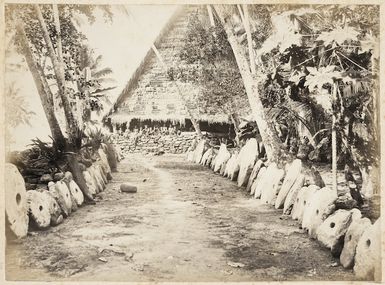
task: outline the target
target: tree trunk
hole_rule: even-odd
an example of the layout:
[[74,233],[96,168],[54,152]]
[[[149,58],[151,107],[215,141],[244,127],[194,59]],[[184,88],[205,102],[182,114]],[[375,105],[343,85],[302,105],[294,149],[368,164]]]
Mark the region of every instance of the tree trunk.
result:
[[17,26],[17,30],[20,39],[21,51],[26,60],[29,69],[31,73],[35,83],[46,117],[53,137],[58,146],[64,148],[65,143],[65,139],[61,130],[58,122],[54,112],[53,103],[53,96],[48,84],[45,80],[42,73],[42,69],[34,59],[32,52],[29,46],[28,41],[24,28],[24,25],[20,20]]
[[351,157],[355,164],[358,168],[361,175],[362,181],[361,193],[367,198],[369,198],[376,194],[380,193],[380,173],[379,169],[377,165],[373,165],[369,166],[365,163],[366,159],[362,156],[357,148],[352,144],[350,144],[346,135],[346,134],[341,133],[341,139],[345,147],[349,152]]
[[190,119],[196,132],[199,137],[202,137],[201,129],[200,128],[199,121],[195,120],[194,118],[190,117]]
[[235,128],[236,132],[239,132],[240,131],[239,126],[240,122],[238,114],[234,113],[230,115],[231,119],[231,120],[234,125],[234,130]]
[[266,153],[270,160],[275,160],[282,155],[280,144],[280,140],[274,130],[271,122],[268,121],[261,101],[259,97],[258,86],[258,77],[252,75],[249,66],[247,57],[243,46],[238,41],[232,29],[232,25],[226,17],[224,7],[221,5],[214,5],[216,11],[226,33],[234,54],[246,91],[252,112],[254,118],[256,122],[265,147]]
[[379,168],[375,165],[368,166],[360,162],[363,160],[357,149],[353,146],[350,147],[350,152],[355,163],[358,167],[361,175],[362,180],[361,193],[367,198],[371,198],[375,194],[380,193],[380,173]]
[[234,113],[230,115],[231,120],[234,126],[235,136],[235,141],[237,146],[241,145],[240,144],[239,133],[240,133],[239,124],[240,124],[238,115],[235,113]]
[[215,27],[215,23],[213,15],[213,13],[211,5],[207,5],[208,15],[209,15],[210,25],[213,27]]
[[250,26],[248,10],[248,5],[244,4],[243,6],[244,18],[244,24],[247,37],[248,46],[248,50],[249,56],[250,66],[251,72],[253,75],[256,74],[256,69],[254,56],[254,52],[253,48],[251,31]]
[[[27,37],[24,28],[24,24],[20,21],[17,27],[18,33],[20,37],[21,50],[25,58],[32,75],[41,100],[41,101],[53,138],[57,144],[58,148],[65,150],[68,150],[68,144],[61,130],[54,112],[53,101],[53,95],[44,77],[43,70],[35,61],[31,50],[29,46]],[[79,186],[85,197],[92,201],[93,199],[90,193],[80,170],[79,163],[72,153],[70,154],[67,160],[75,181]]]
[[76,154],[70,154],[67,159],[69,167],[73,176],[73,178],[76,183],[79,187],[83,193],[86,199],[92,201],[94,200],[92,196],[92,194],[89,190],[84,177],[80,168],[79,162],[78,162]]
[[[55,53],[51,39],[45,22],[41,11],[39,5],[36,4],[35,7],[36,13],[43,33],[43,37],[46,44],[49,56],[51,60],[56,77],[59,95],[62,101],[64,111],[67,123],[69,137],[73,138],[78,126],[74,117],[71,106],[69,100],[67,96],[67,92],[65,78],[64,63],[58,59]],[[56,27],[59,32],[60,26]]]
[[[378,139],[376,149],[379,151],[381,148],[381,139],[382,141],[381,135],[377,135],[381,132],[381,127],[380,129],[381,123],[380,109],[381,103],[379,93],[379,78],[378,74],[380,70],[379,65],[379,60],[377,59],[372,55],[371,60],[372,60],[372,64],[373,86],[373,121],[375,133],[374,132],[374,137]],[[380,189],[379,187],[375,187],[373,193],[374,194],[380,194]],[[379,170],[375,168],[373,172],[378,173],[379,174]],[[377,178],[379,183],[380,176],[378,175]]]
[[[332,184],[333,190],[336,194],[338,197],[337,180],[337,144],[336,123],[336,116],[333,110],[332,121],[332,177]],[[334,82],[333,85],[333,91],[332,89],[333,95],[333,103],[335,103],[337,99],[337,89],[338,87],[336,82]]]
[[[57,4],[53,4],[53,14],[56,32],[57,34],[57,47],[58,59],[60,63],[63,63],[62,43],[61,38],[61,29],[60,24],[59,13]],[[64,69],[63,67],[63,71],[64,73]]]
[[374,192],[373,180],[372,179],[373,171],[372,171],[367,167],[361,167],[360,170],[361,175],[362,179],[362,184],[361,193],[367,198],[369,198],[373,196]]

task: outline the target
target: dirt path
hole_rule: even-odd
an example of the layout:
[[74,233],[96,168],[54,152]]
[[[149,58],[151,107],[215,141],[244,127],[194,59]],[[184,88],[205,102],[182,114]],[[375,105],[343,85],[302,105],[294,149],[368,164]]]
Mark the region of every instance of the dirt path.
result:
[[[285,220],[276,209],[258,204],[257,200],[251,199],[232,182],[200,166],[186,162],[183,156],[169,155],[157,157],[134,154],[121,162],[117,173],[113,174],[114,179],[100,195],[96,206],[85,206],[81,208],[62,224],[46,231],[31,233],[23,243],[8,246],[6,254],[6,276],[8,280],[31,280],[144,281],[249,281],[272,280],[350,280],[354,279],[353,272],[330,266],[335,262],[329,252],[307,237],[292,220]],[[130,182],[138,186],[138,194],[119,193],[120,182]],[[233,267],[237,263],[241,268]]]

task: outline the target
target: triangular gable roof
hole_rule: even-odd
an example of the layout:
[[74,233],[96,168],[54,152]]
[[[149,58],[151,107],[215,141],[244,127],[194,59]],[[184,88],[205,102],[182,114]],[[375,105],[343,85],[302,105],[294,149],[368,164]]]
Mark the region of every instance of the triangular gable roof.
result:
[[[189,116],[186,108],[187,106],[197,119],[201,121],[216,122],[224,123],[229,121],[228,115],[216,109],[209,110],[201,108],[196,99],[199,94],[201,86],[177,81],[179,88],[183,94],[185,100],[188,96],[188,102],[184,102],[180,96],[174,83],[169,77],[167,72],[159,61],[152,49],[150,48],[139,66],[133,74],[111,110],[108,116],[113,123],[118,123],[129,122],[133,119],[163,121],[177,121],[184,122]],[[201,6],[186,5],[178,8],[158,36],[154,43],[168,67],[177,66],[181,64],[179,53],[184,45],[184,38],[188,30],[188,18],[189,14],[197,11],[201,14],[208,11]]]

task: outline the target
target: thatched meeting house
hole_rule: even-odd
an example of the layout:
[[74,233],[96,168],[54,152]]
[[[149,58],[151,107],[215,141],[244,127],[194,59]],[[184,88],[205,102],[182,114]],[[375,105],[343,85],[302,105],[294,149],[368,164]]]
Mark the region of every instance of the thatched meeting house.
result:
[[[215,106],[203,106],[197,99],[202,91],[203,86],[197,83],[185,82],[171,78],[167,70],[169,68],[178,67],[182,64],[180,58],[180,52],[185,44],[185,37],[188,30],[189,17],[195,12],[203,19],[209,20],[208,12],[205,6],[186,6],[178,9],[161,31],[154,43],[161,56],[163,64],[152,48],[150,48],[139,66],[133,74],[126,86],[116,101],[113,107],[104,119],[105,125],[109,127],[111,131],[123,131],[143,128],[145,126],[152,127],[173,126],[182,131],[194,131],[191,120],[191,114],[196,118],[202,131],[217,133],[228,133],[232,126],[230,116]],[[242,114],[246,114],[244,109]]]

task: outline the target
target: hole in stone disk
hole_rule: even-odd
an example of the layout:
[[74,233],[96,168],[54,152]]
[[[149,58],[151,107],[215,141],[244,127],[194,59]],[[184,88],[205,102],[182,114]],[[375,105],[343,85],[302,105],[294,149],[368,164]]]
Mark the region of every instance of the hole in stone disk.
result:
[[306,201],[304,201],[304,205],[306,205]]
[[335,227],[335,223],[333,221],[330,225],[331,228],[334,228]]
[[299,202],[299,198],[297,198],[297,202]]
[[18,192],[16,196],[16,201],[17,205],[19,205],[21,201],[21,196]]
[[43,209],[43,208],[40,204],[39,209],[41,212]]
[[317,216],[319,214],[319,210],[317,208],[316,213]]
[[370,247],[371,243],[370,239],[369,238],[366,242],[367,247]]

